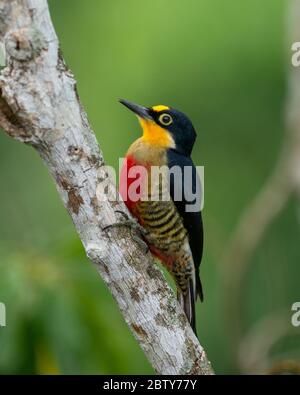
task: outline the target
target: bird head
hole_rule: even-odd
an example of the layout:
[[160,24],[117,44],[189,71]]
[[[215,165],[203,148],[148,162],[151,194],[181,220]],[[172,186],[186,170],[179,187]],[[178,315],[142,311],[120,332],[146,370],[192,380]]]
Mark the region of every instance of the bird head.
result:
[[123,99],[119,102],[135,113],[138,117],[143,130],[143,134],[142,139],[150,144],[168,149],[174,149],[183,155],[190,156],[196,137],[196,132],[190,120],[186,115],[179,111],[164,105],[159,105],[148,108],[140,105],[135,104]]

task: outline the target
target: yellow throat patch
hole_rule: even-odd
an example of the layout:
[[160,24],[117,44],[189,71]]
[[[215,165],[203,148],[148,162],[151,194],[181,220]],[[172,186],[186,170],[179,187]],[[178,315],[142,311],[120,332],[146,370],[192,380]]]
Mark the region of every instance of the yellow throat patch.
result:
[[[143,141],[155,146],[163,148],[175,148],[175,143],[171,135],[168,131],[157,124],[153,121],[145,119],[139,118],[139,120],[143,130],[143,134],[142,139]],[[151,108],[156,112],[160,112],[165,110],[169,110],[169,107],[162,105],[158,105]]]
[[166,148],[175,148],[175,143],[169,132],[158,125],[153,121],[142,119],[140,118],[139,120],[143,130],[143,135],[141,139],[145,142],[146,142],[155,146]]

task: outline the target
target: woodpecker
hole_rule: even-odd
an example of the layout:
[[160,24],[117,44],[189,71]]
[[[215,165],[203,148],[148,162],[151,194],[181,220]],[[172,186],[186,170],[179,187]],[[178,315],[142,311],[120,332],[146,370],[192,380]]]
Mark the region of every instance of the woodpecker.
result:
[[[149,108],[121,99],[121,103],[137,115],[143,131],[142,136],[133,143],[128,150],[120,175],[120,193],[131,214],[135,217],[141,229],[145,241],[154,257],[158,258],[167,269],[175,281],[177,292],[177,297],[196,335],[195,302],[198,296],[203,302],[203,294],[199,271],[203,249],[203,228],[200,207],[195,210],[188,210],[191,200],[187,201],[186,195],[192,195],[201,190],[200,181],[191,157],[192,151],[196,137],[196,132],[191,122],[186,115],[179,111],[164,105],[158,105]],[[166,170],[156,173],[151,170],[156,167]],[[174,167],[180,170],[179,175],[170,171]],[[185,168],[190,168],[190,178],[186,177]]]

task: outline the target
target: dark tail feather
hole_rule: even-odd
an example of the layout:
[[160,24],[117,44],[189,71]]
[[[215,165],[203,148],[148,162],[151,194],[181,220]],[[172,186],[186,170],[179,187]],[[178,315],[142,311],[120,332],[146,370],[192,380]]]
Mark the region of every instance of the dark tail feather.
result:
[[201,301],[202,303],[204,299],[204,297],[202,285],[199,274],[199,271],[196,275],[196,291],[197,297],[198,295]]
[[188,291],[185,296],[181,293],[177,293],[177,297],[179,302],[183,309],[192,328],[197,337],[196,324],[195,301],[195,292],[193,282],[194,281],[190,280],[189,285]]

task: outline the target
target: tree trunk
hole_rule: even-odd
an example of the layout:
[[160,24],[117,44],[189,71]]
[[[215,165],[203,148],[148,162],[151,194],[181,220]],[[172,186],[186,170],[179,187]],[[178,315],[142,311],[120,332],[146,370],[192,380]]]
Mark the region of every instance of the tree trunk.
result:
[[88,257],[95,265],[116,300],[125,320],[156,372],[163,374],[213,374],[212,369],[204,351],[195,336],[173,294],[160,271],[154,264],[150,254],[145,255],[142,249],[132,236],[131,231],[127,227],[104,229],[105,226],[121,221],[117,209],[129,215],[124,204],[119,198],[111,200],[105,199],[108,195],[113,196],[118,194],[105,168],[103,157],[79,100],[73,75],[64,62],[50,17],[46,0],[0,0],[0,39],[5,45],[7,59],[6,64],[0,75],[0,125],[8,135],[35,148],[48,168],[53,178],[60,196],[73,221]]

